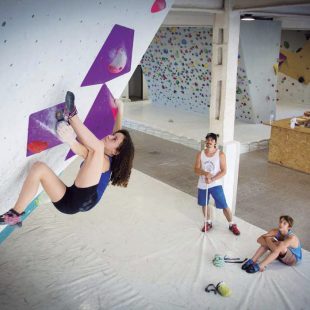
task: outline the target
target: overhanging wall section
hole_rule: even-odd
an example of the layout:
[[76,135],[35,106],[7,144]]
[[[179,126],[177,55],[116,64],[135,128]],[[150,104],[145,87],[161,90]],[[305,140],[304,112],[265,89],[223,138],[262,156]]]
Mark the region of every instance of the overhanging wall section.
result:
[[58,0],[48,1],[31,0],[23,2],[16,0],[10,0],[0,2],[0,68],[1,72],[0,81],[0,88],[1,100],[0,111],[2,118],[0,125],[1,138],[0,185],[0,214],[14,206],[23,181],[30,165],[35,161],[40,160],[46,162],[57,174],[69,164],[64,160],[68,152],[68,147],[62,144],[26,158],[27,146],[28,124],[29,116],[36,112],[56,105],[64,101],[64,96],[67,90],[72,90],[75,94],[80,117],[84,119],[90,110],[103,84],[81,88],[81,84],[115,25],[134,30],[134,37],[132,50],[131,65],[127,73],[121,74],[110,80],[106,84],[114,97],[119,97],[152,39],[168,12],[172,4],[172,0],[160,1],[161,5],[154,7],[155,0],[141,1],[124,1],[120,0],[108,1],[62,1]]

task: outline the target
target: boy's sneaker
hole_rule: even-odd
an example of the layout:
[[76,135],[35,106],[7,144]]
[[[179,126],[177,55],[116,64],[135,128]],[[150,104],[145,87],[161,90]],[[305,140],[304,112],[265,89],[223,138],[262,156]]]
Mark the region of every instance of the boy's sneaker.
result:
[[75,97],[73,93],[69,91],[67,91],[65,99],[65,103],[64,114],[66,120],[70,120],[71,118],[77,114],[77,110],[74,101],[75,101]]
[[259,271],[260,271],[260,267],[258,263],[255,263],[251,265],[246,269],[247,274],[248,273],[255,273]]
[[241,266],[242,270],[246,270],[247,269],[253,264],[255,263],[251,260],[253,259],[250,259],[248,260]]
[[24,213],[24,212],[20,214],[13,209],[11,209],[4,214],[0,216],[0,225],[12,225],[10,226],[16,225],[21,226],[22,221],[21,217]]
[[207,232],[208,231],[212,229],[212,223],[207,223],[205,226],[204,224],[201,230],[203,232],[205,232],[205,228]]
[[229,230],[231,230],[234,235],[240,235],[240,232],[236,224],[232,224],[229,228]]

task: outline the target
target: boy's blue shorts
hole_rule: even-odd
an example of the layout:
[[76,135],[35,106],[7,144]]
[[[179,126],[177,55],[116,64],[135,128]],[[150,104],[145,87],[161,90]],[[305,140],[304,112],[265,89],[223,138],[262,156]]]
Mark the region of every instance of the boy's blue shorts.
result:
[[[228,207],[225,197],[223,189],[221,185],[207,189],[209,190],[201,189],[198,188],[198,205],[202,206],[203,207],[209,204],[210,196],[211,194],[215,202],[216,208],[220,209],[224,209]],[[207,192],[208,191],[208,197],[206,197]]]

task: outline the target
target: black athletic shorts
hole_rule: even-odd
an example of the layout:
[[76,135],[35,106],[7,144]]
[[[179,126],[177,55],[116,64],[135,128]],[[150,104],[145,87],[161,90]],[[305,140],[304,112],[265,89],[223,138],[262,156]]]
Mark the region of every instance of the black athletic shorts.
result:
[[97,204],[97,185],[85,188],[77,188],[74,183],[71,187],[67,187],[64,196],[58,201],[53,203],[56,208],[61,212],[67,214],[75,214],[75,213],[88,211],[92,208]]

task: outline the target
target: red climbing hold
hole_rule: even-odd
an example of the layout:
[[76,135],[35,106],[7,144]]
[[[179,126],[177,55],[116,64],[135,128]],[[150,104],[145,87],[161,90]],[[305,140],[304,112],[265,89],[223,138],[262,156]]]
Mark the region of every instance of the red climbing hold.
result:
[[44,141],[33,141],[27,145],[27,147],[28,151],[29,151],[35,154],[35,153],[39,153],[47,149],[48,147],[48,143]]

